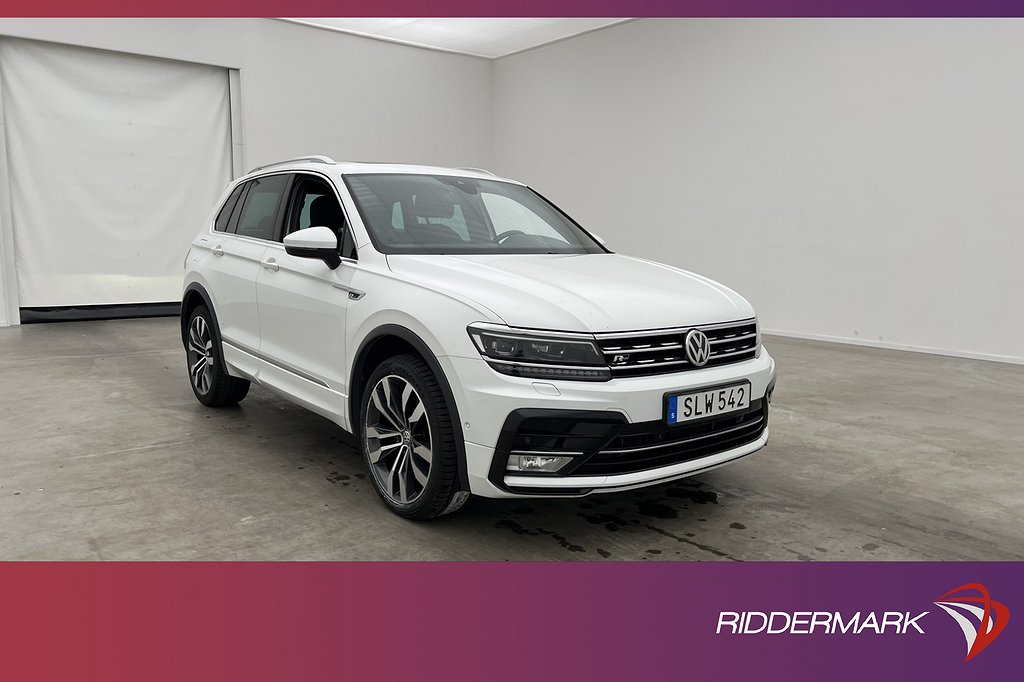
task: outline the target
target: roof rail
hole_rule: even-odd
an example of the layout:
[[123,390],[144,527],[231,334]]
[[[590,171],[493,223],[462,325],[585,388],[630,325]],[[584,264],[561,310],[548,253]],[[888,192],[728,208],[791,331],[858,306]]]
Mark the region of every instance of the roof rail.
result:
[[458,170],[463,170],[476,172],[493,176],[496,176],[496,174],[488,170],[480,168],[474,167],[457,167]]
[[326,164],[335,164],[336,162],[330,157],[319,155],[308,155],[293,158],[272,163],[257,167],[248,172],[250,173],[276,166],[299,162],[310,162]]

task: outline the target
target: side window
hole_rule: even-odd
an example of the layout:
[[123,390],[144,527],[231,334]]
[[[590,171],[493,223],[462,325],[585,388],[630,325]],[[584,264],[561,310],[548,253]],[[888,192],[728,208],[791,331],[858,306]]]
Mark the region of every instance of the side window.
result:
[[350,229],[345,229],[341,241],[341,251],[340,255],[345,258],[357,260],[357,249]]
[[236,231],[237,235],[269,240],[274,239],[276,226],[276,218],[280,202],[288,181],[288,176],[282,174],[257,179],[250,182],[251,187],[245,199],[241,211]]
[[355,258],[354,244],[347,226],[345,216],[334,190],[322,178],[306,175],[297,175],[292,194],[285,233],[289,234],[299,230],[322,226],[330,228],[339,237],[340,253],[343,257]]
[[231,212],[230,218],[226,226],[226,232],[235,233],[237,228],[240,213],[250,190],[254,183],[250,181],[243,186],[241,193]]
[[238,185],[231,193],[221,209],[216,219],[214,229],[221,232],[227,231],[234,208],[245,187],[245,183]]

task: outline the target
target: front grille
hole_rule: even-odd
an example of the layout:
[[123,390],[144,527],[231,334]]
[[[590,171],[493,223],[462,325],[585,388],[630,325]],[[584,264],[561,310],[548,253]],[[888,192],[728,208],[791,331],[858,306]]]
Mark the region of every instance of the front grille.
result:
[[598,344],[611,369],[613,378],[646,376],[679,372],[734,363],[752,359],[756,354],[758,339],[756,320],[751,319],[738,322],[694,327],[704,332],[709,339],[711,351],[709,361],[701,367],[694,366],[686,357],[685,338],[691,328],[656,330],[645,332],[597,334]]
[[662,420],[623,425],[612,439],[570,472],[570,476],[593,476],[629,473],[667,466],[719,453],[752,442],[761,436],[767,425],[767,406],[764,400],[757,400],[745,411],[702,420],[688,425],[668,426]]

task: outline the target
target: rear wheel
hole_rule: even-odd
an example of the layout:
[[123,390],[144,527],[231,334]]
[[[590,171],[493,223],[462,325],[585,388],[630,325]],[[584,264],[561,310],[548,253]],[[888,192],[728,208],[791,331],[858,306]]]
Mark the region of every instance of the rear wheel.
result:
[[197,399],[206,406],[217,407],[238,404],[246,395],[251,384],[248,380],[230,376],[224,371],[220,348],[215,336],[212,315],[206,306],[200,305],[192,311],[189,318],[186,342],[186,357],[190,384]]
[[423,361],[411,355],[402,355],[383,361],[371,375],[363,392],[360,416],[362,450],[376,490],[392,511],[406,518],[427,519],[455,511],[465,503],[470,494],[458,490],[456,445],[454,431],[448,407],[436,378]]

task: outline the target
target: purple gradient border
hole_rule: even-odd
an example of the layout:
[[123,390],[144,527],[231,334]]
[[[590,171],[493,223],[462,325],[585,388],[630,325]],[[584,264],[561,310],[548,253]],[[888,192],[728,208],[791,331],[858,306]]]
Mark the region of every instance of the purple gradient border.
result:
[[131,0],[6,0],[0,8],[0,16],[42,17],[46,16],[217,17],[268,16],[315,17],[347,16],[351,17],[737,17],[1024,17],[1024,3],[1020,0],[980,0],[976,2],[953,2],[949,0],[707,0],[491,0],[394,0],[367,2],[351,0],[180,0],[170,5]]
[[[1024,563],[751,563],[747,564],[617,563],[569,564],[415,563],[0,563],[0,673],[7,679],[144,680],[468,680],[492,682],[507,680],[681,680],[688,679],[899,680],[1019,679],[1024,639]],[[718,613],[722,611],[930,611],[921,622],[925,635],[715,635]],[[1007,628],[992,645],[965,664],[965,639],[954,621],[931,603],[943,593],[970,581],[983,583],[1012,612]]]

